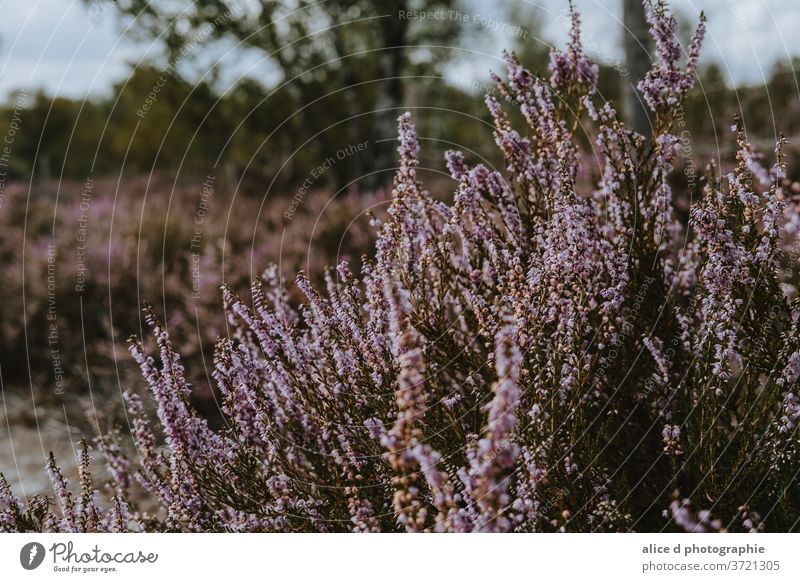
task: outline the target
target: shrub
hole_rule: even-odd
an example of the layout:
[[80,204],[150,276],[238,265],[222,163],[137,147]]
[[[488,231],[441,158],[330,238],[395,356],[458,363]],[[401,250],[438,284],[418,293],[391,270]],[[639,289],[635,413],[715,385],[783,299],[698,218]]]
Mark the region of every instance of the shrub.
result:
[[[4,529],[222,531],[530,531],[791,530],[799,517],[797,492],[800,349],[799,302],[788,299],[782,285],[783,163],[779,142],[775,166],[764,170],[739,125],[736,168],[723,175],[709,167],[687,226],[675,219],[668,177],[679,153],[680,102],[693,81],[704,26],[701,21],[682,67],[673,19],[661,2],[647,6],[658,58],[640,87],[654,119],[650,138],[629,131],[594,93],[596,69],[581,52],[577,14],[567,51],[553,53],[549,81],[533,76],[508,55],[508,80],[496,79],[500,98],[487,96],[506,173],[480,165],[469,167],[459,152],[447,154],[447,167],[458,185],[451,205],[435,200],[417,180],[418,140],[408,114],[399,117],[399,162],[389,214],[380,225],[374,260],[366,260],[359,278],[341,263],[321,293],[301,273],[295,282],[307,299],[297,310],[289,304],[286,288],[274,267],[253,284],[249,303],[223,288],[231,334],[216,345],[214,375],[227,425],[216,432],[186,403],[190,392],[178,354],[152,311],[145,311],[160,352],[160,366],[134,339],[130,348],[148,383],[165,447],[136,393],[126,394],[139,461],[136,470],[107,436],[98,443],[109,464],[115,494],[108,509],[93,500],[88,468],[81,471],[81,496],[72,497],[53,459],[49,464],[61,512],[53,513],[41,497],[24,509],[5,487],[0,524]],[[149,515],[127,501],[134,477],[153,495],[159,510]],[[576,183],[588,160],[600,180],[589,192],[577,192]],[[526,134],[514,130],[501,99],[518,104]],[[594,155],[581,157],[578,127],[592,134]]]

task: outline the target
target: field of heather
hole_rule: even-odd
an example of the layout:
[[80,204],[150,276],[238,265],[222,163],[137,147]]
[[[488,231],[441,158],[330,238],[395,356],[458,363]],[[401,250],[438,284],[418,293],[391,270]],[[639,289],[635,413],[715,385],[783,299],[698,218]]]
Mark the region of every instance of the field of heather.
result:
[[287,220],[290,202],[284,194],[263,204],[249,196],[234,200],[229,186],[209,180],[181,183],[155,176],[129,180],[123,189],[109,179],[96,182],[50,184],[28,192],[21,183],[12,185],[5,191],[9,212],[2,213],[2,287],[7,291],[2,306],[3,376],[5,407],[4,437],[0,443],[0,470],[9,480],[15,493],[47,493],[52,487],[42,470],[48,451],[55,450],[74,474],[76,454],[69,442],[77,442],[83,434],[111,429],[124,415],[120,393],[142,382],[140,372],[128,354],[128,339],[146,328],[141,310],[130,308],[148,301],[162,316],[181,352],[194,387],[192,401],[218,424],[208,368],[216,341],[227,333],[220,288],[222,281],[246,291],[250,282],[272,263],[280,264],[282,276],[290,279],[302,270],[321,283],[325,268],[345,259],[357,264],[375,236],[365,212],[381,215],[387,205],[383,198],[347,195],[332,199],[311,191],[308,201]]

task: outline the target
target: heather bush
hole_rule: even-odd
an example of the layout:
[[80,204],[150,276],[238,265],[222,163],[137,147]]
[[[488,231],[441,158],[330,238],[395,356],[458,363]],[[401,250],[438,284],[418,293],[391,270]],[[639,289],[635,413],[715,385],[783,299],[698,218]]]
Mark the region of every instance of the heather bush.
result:
[[[652,113],[653,131],[648,138],[630,131],[594,92],[597,70],[581,51],[578,14],[567,50],[552,53],[549,80],[533,76],[509,54],[507,77],[487,100],[506,167],[502,172],[449,152],[446,166],[458,185],[451,204],[435,200],[417,179],[419,141],[408,114],[399,117],[399,161],[389,213],[378,226],[374,258],[365,260],[359,277],[344,262],[329,274],[323,291],[301,273],[295,281],[306,300],[294,308],[283,277],[274,266],[252,285],[250,301],[223,287],[229,334],[216,344],[213,374],[226,423],[216,431],[187,403],[192,389],[168,333],[150,308],[144,311],[158,347],[159,363],[133,338],[130,349],[147,383],[157,418],[152,418],[138,393],[126,393],[136,456],[124,456],[114,434],[99,439],[95,451],[108,459],[113,495],[106,504],[96,500],[86,461],[78,494],[71,493],[53,458],[49,465],[58,507],[39,497],[24,506],[0,487],[0,528],[14,530],[103,531],[662,531],[790,531],[800,516],[796,481],[799,456],[800,305],[786,269],[797,213],[788,206],[781,141],[770,168],[748,143],[741,124],[734,124],[739,152],[730,173],[711,166],[697,185],[688,225],[675,218],[669,177],[680,154],[680,102],[692,85],[704,27],[700,22],[683,62],[674,19],[659,1],[648,7],[657,60],[639,87]],[[158,507],[147,513],[131,501],[134,482],[148,490]],[[523,132],[512,126],[509,102],[525,122]],[[592,137],[590,156],[582,155],[580,130]],[[592,188],[578,188],[587,172],[600,177]]]

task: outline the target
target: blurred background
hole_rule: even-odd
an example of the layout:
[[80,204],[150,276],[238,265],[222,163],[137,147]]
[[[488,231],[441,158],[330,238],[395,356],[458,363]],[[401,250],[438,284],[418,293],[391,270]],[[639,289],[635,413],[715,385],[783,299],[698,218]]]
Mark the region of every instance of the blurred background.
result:
[[[454,187],[444,171],[443,152],[462,148],[469,160],[500,164],[482,97],[493,88],[489,71],[503,72],[502,50],[514,50],[529,70],[545,75],[551,47],[564,45],[571,24],[566,0],[372,0],[196,0],[0,0],[0,332],[0,467],[19,494],[47,491],[41,468],[47,451],[53,448],[68,467],[79,435],[109,429],[120,416],[121,390],[140,384],[125,348],[130,334],[147,337],[139,308],[147,299],[168,327],[195,384],[197,405],[214,419],[216,406],[208,378],[214,341],[226,331],[218,285],[225,281],[245,296],[250,282],[272,262],[289,282],[301,268],[319,282],[326,268],[345,258],[356,268],[374,237],[369,218],[385,209],[395,165],[395,120],[402,111],[411,110],[422,140],[423,179],[435,195],[447,199]],[[800,113],[800,88],[798,84],[800,9],[797,0],[673,0],[684,46],[703,9],[709,25],[699,82],[685,106],[686,131],[681,134],[684,170],[730,159],[734,143],[729,127],[739,113],[752,141],[769,155],[780,131],[790,138],[790,180],[795,180]],[[629,124],[646,133],[649,122],[634,87],[649,66],[650,45],[639,0],[575,0],[583,21],[583,46],[600,66],[600,96],[617,104]],[[679,212],[686,213],[693,194],[689,171],[675,172]]]

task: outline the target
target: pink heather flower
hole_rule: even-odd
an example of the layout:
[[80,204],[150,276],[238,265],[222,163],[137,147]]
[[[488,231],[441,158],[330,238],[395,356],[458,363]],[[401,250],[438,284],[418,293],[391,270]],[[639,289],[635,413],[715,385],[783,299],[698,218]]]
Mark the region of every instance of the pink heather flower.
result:
[[680,440],[681,431],[679,426],[666,424],[662,431],[662,436],[664,444],[664,453],[670,456],[679,456],[683,454],[683,451]]
[[521,355],[514,340],[515,330],[512,325],[506,325],[496,335],[495,362],[498,380],[493,389],[494,396],[488,406],[488,419],[484,437],[478,441],[476,449],[470,453],[471,465],[469,472],[462,477],[466,485],[470,496],[479,508],[478,530],[492,532],[509,530],[512,523],[506,514],[511,503],[508,493],[510,477],[508,471],[514,464],[519,451],[518,445],[513,442],[520,396],[518,384]]
[[16,531],[17,526],[21,513],[21,508],[8,483],[4,476],[0,475],[0,533],[10,533]]
[[687,62],[683,71],[679,66],[682,50],[677,37],[677,21],[667,10],[666,4],[663,0],[645,1],[647,20],[656,45],[656,58],[653,66],[644,79],[637,86],[651,110],[657,113],[664,112],[678,104],[682,98],[695,82],[699,50],[705,34],[705,16],[701,13],[700,22],[690,43]]
[[464,177],[467,172],[467,168],[465,164],[463,153],[459,151],[449,150],[445,154],[446,164],[451,176],[454,180],[460,181]]
[[782,413],[780,417],[780,427],[779,429],[781,433],[790,433],[794,431],[800,421],[800,396],[798,396],[797,386],[800,379],[800,352],[794,351],[789,358],[777,381],[778,386],[787,389],[783,394],[782,409]]
[[560,92],[565,93],[574,88],[580,88],[586,93],[590,95],[595,92],[599,74],[599,68],[587,58],[582,49],[580,35],[580,26],[581,22],[579,14],[570,1],[571,27],[567,49],[564,53],[554,48],[550,54],[550,82],[553,88]]
[[670,507],[672,514],[672,518],[676,525],[688,533],[703,533],[716,532],[722,530],[722,525],[721,521],[712,517],[709,511],[705,510],[695,511],[692,502],[688,499],[684,499],[680,501],[676,499],[671,503]]
[[56,499],[58,503],[62,517],[58,526],[59,530],[68,533],[77,533],[79,531],[79,522],[74,498],[68,487],[68,482],[64,476],[62,470],[56,463],[54,456],[51,451],[46,465],[46,469],[54,490]]
[[351,496],[347,498],[352,522],[354,526],[353,531],[362,533],[367,532],[380,532],[379,524],[374,515],[374,511],[372,505],[369,500],[361,499],[357,497],[359,491],[355,488],[349,488],[345,493]]

